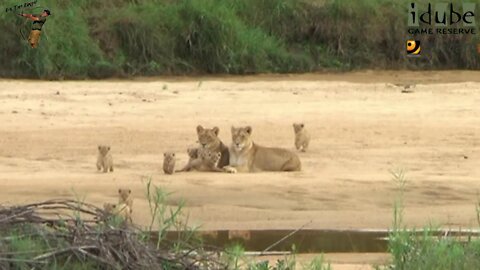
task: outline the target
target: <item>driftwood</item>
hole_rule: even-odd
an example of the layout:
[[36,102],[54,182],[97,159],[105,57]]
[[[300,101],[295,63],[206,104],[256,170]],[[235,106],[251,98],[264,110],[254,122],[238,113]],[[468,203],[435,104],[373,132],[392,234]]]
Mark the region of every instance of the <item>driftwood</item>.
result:
[[[28,265],[28,269],[42,269],[53,262],[61,262],[66,263],[74,260],[79,263],[88,262],[98,265],[97,269],[226,269],[225,265],[220,262],[219,252],[206,252],[201,247],[184,242],[176,242],[177,247],[180,243],[183,248],[173,248],[173,244],[163,240],[160,246],[150,238],[151,233],[142,231],[136,226],[125,223],[112,222],[112,217],[102,209],[87,203],[71,200],[52,200],[44,202],[10,207],[0,207],[0,269],[17,269],[16,264]],[[48,249],[40,250],[33,250],[12,251],[9,247],[12,242],[23,237],[28,237],[41,240],[50,244]]]

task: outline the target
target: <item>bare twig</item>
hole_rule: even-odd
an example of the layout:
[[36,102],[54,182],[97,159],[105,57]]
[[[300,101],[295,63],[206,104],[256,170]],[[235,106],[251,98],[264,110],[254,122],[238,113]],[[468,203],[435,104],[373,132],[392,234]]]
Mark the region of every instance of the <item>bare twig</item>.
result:
[[[43,265],[51,263],[63,258],[64,262],[90,260],[99,265],[104,269],[162,269],[165,262],[173,269],[201,269],[197,266],[202,263],[209,269],[225,269],[224,264],[220,262],[220,254],[216,255],[206,252],[200,247],[193,246],[180,240],[174,243],[167,241],[162,242],[162,248],[157,248],[156,243],[145,240],[141,236],[152,232],[144,232],[133,225],[123,225],[117,226],[110,222],[110,216],[102,209],[87,203],[71,200],[51,200],[42,202],[10,207],[0,206],[0,231],[8,233],[0,237],[0,262],[7,263],[25,263],[34,268],[39,264]],[[9,244],[20,239],[29,239],[38,240],[47,245],[47,249],[39,250],[23,250],[15,251],[9,250]],[[188,250],[177,250],[173,248],[175,244],[180,244]],[[8,232],[15,232],[15,234],[9,236]],[[207,260],[208,264],[203,263]]]
[[262,256],[263,255],[272,248],[276,246],[299,231],[308,225],[313,221],[311,219],[310,221],[306,223],[297,229],[291,232],[285,236],[268,247],[258,254],[258,256]]

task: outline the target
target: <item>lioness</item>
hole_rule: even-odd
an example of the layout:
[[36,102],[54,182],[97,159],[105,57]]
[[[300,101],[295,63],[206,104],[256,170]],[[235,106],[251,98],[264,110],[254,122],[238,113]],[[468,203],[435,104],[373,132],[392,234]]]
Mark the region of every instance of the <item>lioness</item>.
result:
[[200,125],[198,125],[197,128],[198,142],[201,148],[208,149],[212,153],[216,153],[220,152],[221,156],[216,168],[222,168],[229,164],[229,151],[227,146],[225,146],[218,136],[219,132],[219,127],[214,127],[211,129],[207,129]]
[[252,128],[248,125],[247,127],[231,128],[232,138],[232,143],[229,149],[230,153],[229,166],[225,167],[224,170],[231,173],[242,172],[275,171],[301,171],[301,163],[299,157],[294,153],[286,149],[265,147],[255,144],[251,138],[252,132]]

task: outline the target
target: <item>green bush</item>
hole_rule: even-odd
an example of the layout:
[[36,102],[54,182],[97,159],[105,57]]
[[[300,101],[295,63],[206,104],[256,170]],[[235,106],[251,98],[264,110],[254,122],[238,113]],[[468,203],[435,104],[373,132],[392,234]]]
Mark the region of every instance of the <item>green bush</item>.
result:
[[[37,8],[26,12],[40,13],[45,6],[51,9],[53,14],[45,25],[39,48],[35,50],[30,49],[26,40],[31,23],[11,13],[4,12],[0,13],[0,25],[3,30],[0,40],[1,60],[0,77],[58,78],[102,78],[118,76],[219,73],[239,74],[273,72],[306,72],[324,69],[382,68],[446,69],[479,69],[480,57],[475,48],[479,40],[478,35],[431,35],[413,36],[422,42],[425,53],[421,59],[405,58],[405,40],[413,37],[407,33],[406,18],[408,1],[382,0],[355,1],[335,0],[107,0],[100,1],[88,0],[75,1],[75,5],[65,0],[38,0]],[[11,6],[17,2],[9,0],[5,7]]]

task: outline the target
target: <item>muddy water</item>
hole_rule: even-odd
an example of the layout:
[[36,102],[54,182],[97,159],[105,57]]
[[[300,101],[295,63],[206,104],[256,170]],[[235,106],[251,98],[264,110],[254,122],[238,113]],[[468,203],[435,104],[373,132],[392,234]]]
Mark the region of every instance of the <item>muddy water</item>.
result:
[[[206,231],[200,232],[204,240],[206,245],[223,248],[235,244],[241,244],[248,251],[255,251],[260,252],[265,250],[270,247],[269,251],[291,251],[294,244],[295,251],[301,253],[384,253],[388,251],[388,236],[389,232],[386,230],[301,230],[292,234],[292,231],[284,230],[246,230],[242,231],[222,230],[216,231]],[[480,236],[479,231],[450,231],[440,230],[431,232],[431,236],[454,237],[466,239]],[[173,240],[178,238],[178,232],[170,232],[166,237]],[[414,232],[417,234],[423,234],[423,232]]]

